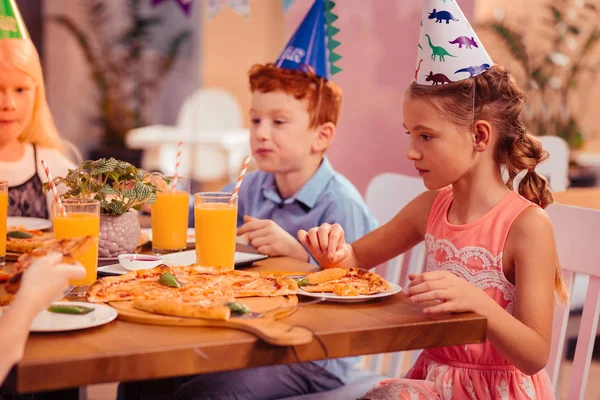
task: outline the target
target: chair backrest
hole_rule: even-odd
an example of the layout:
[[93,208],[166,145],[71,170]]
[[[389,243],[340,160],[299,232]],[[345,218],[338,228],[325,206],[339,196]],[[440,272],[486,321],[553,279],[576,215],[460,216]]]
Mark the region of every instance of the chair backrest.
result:
[[[590,277],[584,303],[582,316],[578,334],[575,355],[568,388],[568,399],[583,399],[597,330],[600,311],[600,247],[597,243],[597,237],[600,232],[600,211],[557,204],[552,204],[547,210],[553,223],[559,258],[563,271],[563,277],[571,294],[575,274],[582,274]],[[558,382],[559,369],[562,358],[567,324],[570,308],[568,304],[564,306],[556,306],[553,325],[551,352],[547,367],[555,389]]]
[[[416,197],[427,190],[421,178],[392,173],[385,173],[377,176],[369,183],[366,194],[366,201],[367,205],[378,221],[382,225],[388,222],[403,208]],[[408,273],[419,273],[423,270],[425,251],[424,243],[421,243],[409,251],[376,268],[377,273],[385,277],[388,281],[396,283],[404,288],[408,283]],[[399,378],[415,360],[420,352],[399,352],[388,354],[379,354],[368,357],[366,361],[370,370],[379,374],[394,378]]]
[[204,88],[198,90],[187,98],[184,102],[179,113],[177,124],[178,127],[190,130],[196,135],[205,132],[210,132],[223,131],[242,128],[243,124],[241,108],[236,98],[226,90],[217,88]]
[[536,167],[536,172],[548,178],[550,186],[553,191],[563,191],[567,189],[569,185],[568,172],[569,157],[570,151],[567,142],[562,138],[555,136],[542,136],[537,138],[539,138],[544,148],[549,154],[549,158]]
[[[384,173],[377,176],[369,183],[366,194],[366,201],[367,205],[377,220],[382,225],[389,221],[403,208],[411,201],[420,194],[427,190],[423,183],[421,178],[392,173]],[[418,273],[421,269],[413,270],[410,268],[401,268],[405,261],[409,261],[410,267],[415,268],[422,267],[423,256],[423,245],[421,244],[407,252],[391,260],[384,265],[377,267],[376,271],[390,281],[398,284],[402,286],[407,284],[407,275],[408,271]]]
[[[239,103],[235,97],[227,91],[219,88],[204,88],[196,91],[185,100],[180,110],[176,127],[191,137],[209,137],[237,130],[242,130],[243,126],[242,112]],[[231,172],[232,164],[237,164],[242,156],[237,154],[232,159],[230,149],[214,145],[206,144],[187,147],[183,149],[181,157],[181,168],[187,174],[198,180],[214,180],[224,177]],[[177,145],[163,145],[160,150],[161,170],[170,171],[177,152]],[[192,160],[192,151],[195,151],[194,164]]]

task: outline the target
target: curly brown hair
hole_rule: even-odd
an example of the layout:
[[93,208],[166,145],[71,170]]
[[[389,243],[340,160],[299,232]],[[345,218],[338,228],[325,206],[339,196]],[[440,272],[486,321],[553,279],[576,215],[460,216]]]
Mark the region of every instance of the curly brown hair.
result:
[[[538,174],[535,169],[538,164],[548,158],[548,152],[544,150],[540,141],[526,131],[522,116],[526,97],[524,92],[519,88],[510,73],[503,66],[495,65],[485,72],[474,77],[445,85],[427,86],[414,83],[408,88],[408,95],[412,98],[425,101],[448,118],[459,127],[470,130],[475,120],[487,120],[497,134],[497,138],[494,149],[494,158],[498,165],[504,165],[509,177],[506,186],[512,190],[515,177],[523,170],[529,171],[518,185],[518,193],[530,201],[544,208],[553,202],[553,196],[546,178]],[[555,290],[561,300],[566,299],[567,294],[558,262],[555,274]]]
[[309,68],[309,72],[280,68],[271,63],[265,65],[259,64],[253,65],[248,73],[250,86],[250,90],[265,93],[276,91],[282,91],[293,96],[298,100],[308,99],[308,111],[311,123],[310,129],[325,123],[330,122],[337,126],[342,102],[342,89],[334,83],[318,76]]

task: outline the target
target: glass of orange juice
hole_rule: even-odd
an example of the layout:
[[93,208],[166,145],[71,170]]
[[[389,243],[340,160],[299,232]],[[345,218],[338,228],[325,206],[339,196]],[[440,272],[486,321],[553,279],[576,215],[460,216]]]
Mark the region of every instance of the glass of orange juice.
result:
[[224,267],[234,269],[234,263],[236,240],[237,216],[237,196],[233,204],[229,205],[232,193],[212,192],[196,193],[194,197],[195,235],[196,261],[199,265]]
[[61,204],[53,202],[53,221],[55,236],[57,239],[81,237],[90,235],[95,238],[95,242],[93,246],[76,259],[86,268],[86,274],[83,278],[70,281],[70,284],[76,286],[83,286],[90,285],[96,281],[97,277],[98,251],[98,240],[100,224],[100,201],[92,199],[64,199]]
[[0,181],[0,266],[4,265],[6,261],[6,245],[7,223],[8,201],[8,181]]
[[157,200],[151,207],[152,244],[153,252],[157,254],[162,254],[184,250],[187,246],[187,231],[189,216],[189,204],[190,178],[179,176],[177,181],[173,187],[173,177],[165,177],[170,183],[168,187],[158,187]]

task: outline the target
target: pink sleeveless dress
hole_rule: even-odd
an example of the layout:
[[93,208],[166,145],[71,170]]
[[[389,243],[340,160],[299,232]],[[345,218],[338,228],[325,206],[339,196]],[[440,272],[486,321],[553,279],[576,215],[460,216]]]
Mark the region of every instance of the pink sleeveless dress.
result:
[[[428,349],[424,350],[404,379],[384,380],[363,397],[370,400],[397,399],[419,400],[424,399],[480,399],[525,400],[554,398],[549,377],[545,369],[532,376],[524,374],[500,355],[490,342],[485,343]],[[466,225],[451,225],[447,217],[453,199],[451,187],[441,191],[434,202],[428,219],[425,238],[426,246],[426,271],[447,270],[482,289],[500,305],[510,313],[514,312],[515,286],[508,281],[503,272],[502,261],[503,251],[511,226],[520,213],[529,207],[537,206],[513,191],[508,194],[484,216]]]

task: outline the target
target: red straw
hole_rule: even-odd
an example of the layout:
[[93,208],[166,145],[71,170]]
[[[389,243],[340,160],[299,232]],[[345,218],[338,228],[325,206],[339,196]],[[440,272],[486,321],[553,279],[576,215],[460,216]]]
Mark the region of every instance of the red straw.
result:
[[243,179],[248,167],[251,160],[251,156],[247,156],[245,160],[241,170],[237,181],[231,197],[229,203],[229,205],[233,205],[235,203],[235,199],[237,198],[240,187]]
[[182,142],[181,140],[178,144],[178,149],[176,157],[176,160],[175,171],[172,183],[172,189],[175,190],[179,174],[180,164],[181,155],[182,151]]
[[67,213],[66,212],[59,195],[49,168],[45,160],[41,160],[41,164],[42,164],[46,174],[49,184],[50,187],[54,194],[54,198],[55,202],[59,204],[61,212],[63,215]]

